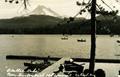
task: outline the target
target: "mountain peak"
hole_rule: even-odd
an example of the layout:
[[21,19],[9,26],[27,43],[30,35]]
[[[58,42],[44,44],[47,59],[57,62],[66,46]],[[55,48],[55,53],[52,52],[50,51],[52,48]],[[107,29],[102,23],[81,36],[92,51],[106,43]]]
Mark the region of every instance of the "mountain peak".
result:
[[61,19],[61,16],[57,13],[51,9],[47,7],[42,5],[38,5],[30,14],[31,15],[48,15],[56,17],[60,17]]

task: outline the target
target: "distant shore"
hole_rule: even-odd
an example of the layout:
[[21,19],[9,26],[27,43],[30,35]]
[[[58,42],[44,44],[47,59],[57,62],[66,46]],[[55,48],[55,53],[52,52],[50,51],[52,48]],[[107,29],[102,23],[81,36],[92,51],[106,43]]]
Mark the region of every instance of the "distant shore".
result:
[[[77,19],[71,22],[65,21],[70,19],[68,17],[66,20],[61,18],[51,16],[41,15],[31,15],[27,17],[21,17],[9,19],[1,19],[0,22],[0,34],[64,34],[62,35],[67,34],[71,35],[76,34],[76,35],[81,34],[90,34],[91,32],[91,24],[90,20],[81,18],[77,18]],[[105,34],[112,35],[120,35],[120,16],[117,16],[116,22],[113,21],[112,16],[111,18],[109,17],[104,18],[100,16],[98,16],[96,22],[97,26],[96,27],[96,34],[103,35],[107,35]]]

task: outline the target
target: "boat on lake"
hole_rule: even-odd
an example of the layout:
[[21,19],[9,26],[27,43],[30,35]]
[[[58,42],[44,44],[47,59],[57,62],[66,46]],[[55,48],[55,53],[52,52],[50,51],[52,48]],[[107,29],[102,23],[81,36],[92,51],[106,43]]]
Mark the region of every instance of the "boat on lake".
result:
[[86,42],[86,39],[77,39],[77,42]]
[[114,34],[110,34],[110,37],[114,37]]
[[115,41],[118,43],[120,43],[120,40]]
[[68,40],[68,37],[66,36],[64,37],[62,37],[61,40]]

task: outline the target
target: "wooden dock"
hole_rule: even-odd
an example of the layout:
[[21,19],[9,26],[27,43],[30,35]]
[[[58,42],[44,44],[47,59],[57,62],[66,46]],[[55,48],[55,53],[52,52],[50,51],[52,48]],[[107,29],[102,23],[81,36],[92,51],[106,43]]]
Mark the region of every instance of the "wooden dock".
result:
[[[58,61],[53,64],[45,69],[39,73],[39,75],[43,75],[43,77],[54,77],[53,74],[54,76],[54,72],[59,70],[60,63],[61,64],[63,64],[65,60],[69,60],[71,58],[67,57],[64,57],[62,58]],[[60,76],[63,77],[68,77],[66,76]]]

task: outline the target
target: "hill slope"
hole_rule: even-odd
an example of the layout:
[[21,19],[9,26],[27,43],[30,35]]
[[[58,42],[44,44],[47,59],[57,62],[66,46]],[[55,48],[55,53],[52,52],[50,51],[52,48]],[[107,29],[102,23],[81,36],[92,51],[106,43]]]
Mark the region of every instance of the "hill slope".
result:
[[50,28],[55,26],[60,20],[61,22],[61,19],[56,17],[49,16],[43,15],[31,15],[27,17],[18,17],[10,19],[1,19],[0,22],[0,33],[24,33],[26,31],[28,34],[29,32],[32,33],[33,32],[34,34],[34,30],[38,28],[41,28],[50,27]]
[[[65,33],[70,34],[90,34],[91,31],[90,20],[85,19],[81,18],[79,18],[72,22],[68,23],[64,22],[64,23],[58,25],[59,22],[64,21],[64,19],[62,19],[55,17],[43,15],[30,15],[32,16],[24,17],[20,17],[9,19],[1,19],[0,22],[0,33],[4,34],[8,33],[6,34],[67,34]],[[120,18],[118,15],[117,18],[114,22],[112,18],[113,17],[104,17],[100,16],[98,17],[97,18],[97,34],[112,34],[110,33],[116,34],[120,34]]]

